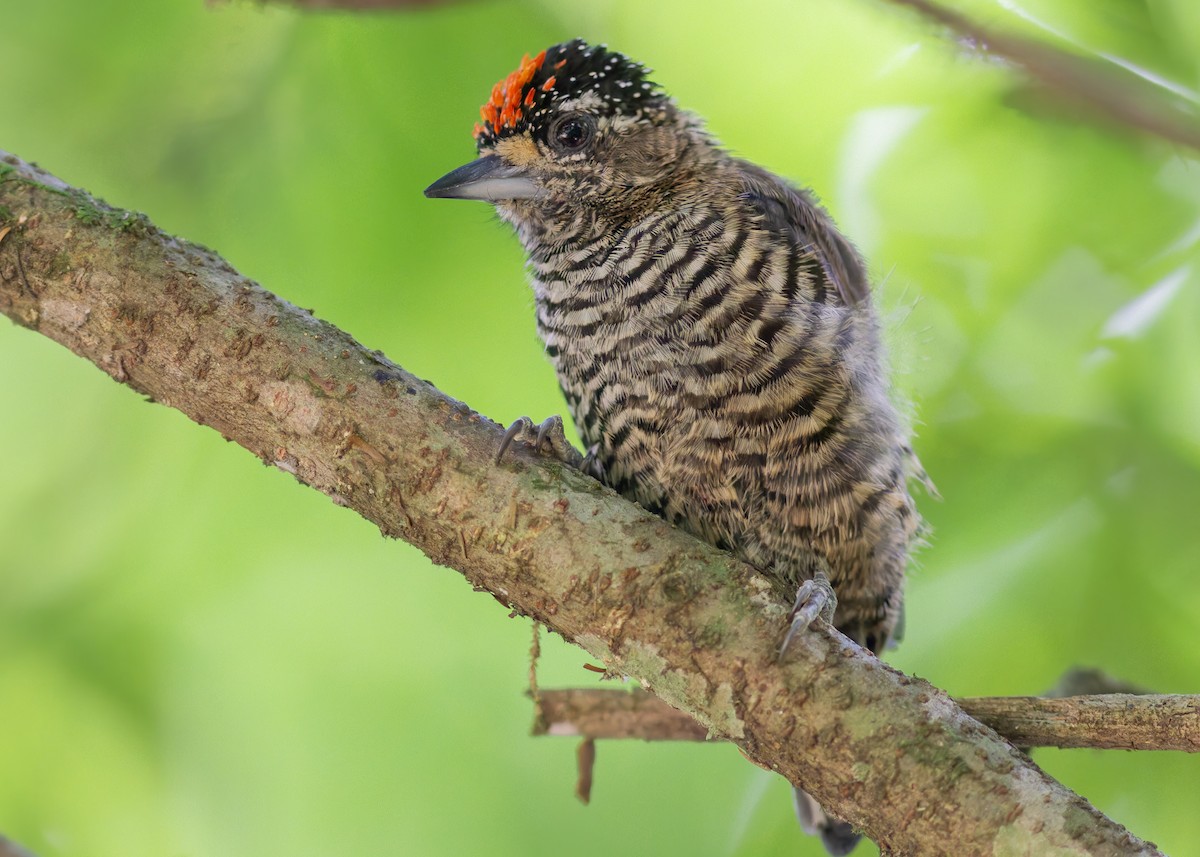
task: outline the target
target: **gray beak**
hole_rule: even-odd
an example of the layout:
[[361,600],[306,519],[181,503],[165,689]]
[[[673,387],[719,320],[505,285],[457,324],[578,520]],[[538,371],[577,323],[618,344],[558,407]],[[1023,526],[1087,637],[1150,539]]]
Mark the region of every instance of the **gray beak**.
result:
[[424,192],[426,197],[496,201],[534,198],[542,194],[542,190],[526,172],[507,163],[495,155],[487,155],[456,169],[431,184]]

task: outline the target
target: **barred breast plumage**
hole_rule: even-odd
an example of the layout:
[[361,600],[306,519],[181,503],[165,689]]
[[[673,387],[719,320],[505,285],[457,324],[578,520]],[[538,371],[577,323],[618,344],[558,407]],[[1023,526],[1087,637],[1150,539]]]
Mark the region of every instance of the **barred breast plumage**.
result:
[[905,484],[905,441],[883,385],[876,326],[855,252],[836,235],[810,235],[794,227],[788,211],[805,212],[812,231],[831,229],[814,203],[750,165],[728,158],[716,166],[666,213],[656,210],[626,223],[612,223],[592,212],[564,211],[551,230],[522,229],[534,276],[538,326],[584,443],[593,448],[603,479],[619,491],[677,524],[779,576],[791,588],[812,574],[812,551],[825,558],[839,602],[835,624],[874,650],[888,637],[898,616],[907,547],[917,520]]

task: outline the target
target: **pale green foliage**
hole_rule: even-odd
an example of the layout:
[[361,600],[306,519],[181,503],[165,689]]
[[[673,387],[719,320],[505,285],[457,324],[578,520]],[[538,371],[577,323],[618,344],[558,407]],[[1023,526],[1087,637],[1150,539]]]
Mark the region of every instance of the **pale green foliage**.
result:
[[[226,256],[243,271],[499,420],[563,410],[551,373],[538,348],[518,244],[485,207],[424,200],[421,188],[472,155],[470,127],[492,84],[526,53],[576,34],[609,43],[656,68],[658,79],[739,153],[813,186],[868,255],[881,286],[900,395],[914,404],[918,451],[945,499],[919,501],[934,530],[909,585],[908,637],[892,661],[959,695],[1038,693],[1071,664],[1093,664],[1159,691],[1199,691],[1200,514],[1200,168],[1187,152],[1082,121],[1075,111],[1038,97],[1004,65],[961,56],[906,13],[866,0],[716,4],[702,15],[687,1],[592,4],[472,2],[392,17],[313,15],[236,4],[0,0],[0,51],[5,67],[0,145]],[[409,549],[167,409],[149,405],[51,342],[0,321],[0,829],[47,857],[88,854],[154,855],[789,854],[820,853],[795,830],[785,786],[725,746],[601,745],[592,807],[572,798],[574,748],[565,741],[525,738],[531,709],[523,691],[529,627]],[[1200,86],[1200,7],[1191,0],[1020,3],[961,3],[985,23],[1128,60],[1191,91]],[[1182,854],[1199,842],[1197,757],[1039,751],[1038,762],[1136,832]],[[543,684],[591,684],[580,651],[548,643]]]

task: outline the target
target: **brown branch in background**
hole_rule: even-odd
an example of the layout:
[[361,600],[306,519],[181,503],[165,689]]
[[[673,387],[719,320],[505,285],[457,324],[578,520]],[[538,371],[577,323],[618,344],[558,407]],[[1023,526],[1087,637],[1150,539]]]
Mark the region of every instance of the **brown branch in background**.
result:
[[0,152],[0,228],[12,227],[0,247],[0,311],[17,323],[63,344],[133,390],[180,411],[378,525],[384,534],[411,542],[438,563],[459,569],[472,585],[585,649],[612,673],[630,677],[739,747],[748,758],[785,776],[894,854],[951,855],[999,853],[1015,841],[1031,854],[1155,855],[1160,853],[1061,785],[926,681],[901,675],[821,622],[795,640],[784,662],[776,655],[788,607],[754,569],[683,533],[586,476],[521,446],[494,463],[503,429],[330,325],[261,288],[212,252],[164,234],[140,215],[118,211],[13,156]]
[[[1040,85],[1116,124],[1195,149],[1200,149],[1200,124],[1194,104],[1187,104],[1158,87],[1112,63],[1079,56],[1038,41],[987,29],[955,11],[927,0],[886,0],[893,4],[914,9],[924,17],[948,29],[961,41],[1020,66]],[[314,11],[393,11],[417,9],[445,4],[454,0],[259,0]],[[213,6],[231,0],[207,0]]]
[[[33,854],[0,834],[0,857],[34,857]],[[3,236],[0,236],[1,241]]]
[[656,696],[640,689],[627,690],[621,689],[540,689],[535,706],[535,719],[532,734],[536,736],[560,736],[599,739],[619,739],[630,738],[651,741],[705,741],[709,733],[707,729],[687,714],[666,704]]
[[586,737],[579,745],[577,749],[577,760],[578,776],[575,791],[576,797],[585,805],[589,804],[590,800],[596,756],[596,749],[595,740]]
[[1082,748],[1200,752],[1200,695],[1151,695],[1107,694],[1058,698],[1017,697],[969,698],[956,700],[964,709],[1020,746],[1051,746],[1063,748]]
[[1022,67],[1035,82],[1121,126],[1200,150],[1200,125],[1195,106],[1170,95],[1164,90],[1112,63],[1081,57],[1041,42],[984,28],[957,12],[927,0],[887,0],[893,4],[913,8],[926,18],[947,28],[957,37],[994,56],[1000,57]]
[[532,637],[530,651],[530,661],[528,673],[529,685],[529,694],[536,707],[540,698],[537,674],[537,668],[541,653],[540,626],[535,620],[531,625],[532,631]]
[[[959,698],[954,700],[968,713],[1018,746],[1200,752],[1200,695],[1150,695],[1108,694],[1062,698],[1028,697]],[[627,738],[655,741],[672,740],[703,741],[708,731],[685,713],[672,708],[656,697],[641,690],[581,689],[542,690],[532,734],[606,739]]]

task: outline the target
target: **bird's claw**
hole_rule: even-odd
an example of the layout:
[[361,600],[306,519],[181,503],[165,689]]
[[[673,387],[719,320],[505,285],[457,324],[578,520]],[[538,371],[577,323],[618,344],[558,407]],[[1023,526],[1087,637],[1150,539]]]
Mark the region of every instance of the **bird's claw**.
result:
[[836,611],[837,599],[833,587],[824,571],[817,571],[812,579],[804,581],[797,590],[796,600],[789,614],[789,627],[779,650],[781,658],[797,635],[808,628],[819,617],[831,625]]
[[537,425],[527,416],[520,417],[509,426],[502,440],[496,455],[495,461],[498,465],[513,441],[519,439],[534,446],[535,451],[540,451],[548,448],[551,454],[561,462],[579,470],[585,461],[583,455],[570,444],[565,435],[564,425],[561,416],[553,415]]
[[600,481],[603,481],[604,475],[604,470],[599,458],[599,444],[594,444],[585,451],[579,467],[580,471]]

